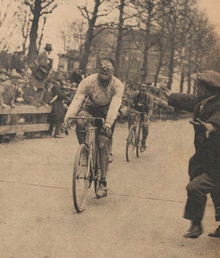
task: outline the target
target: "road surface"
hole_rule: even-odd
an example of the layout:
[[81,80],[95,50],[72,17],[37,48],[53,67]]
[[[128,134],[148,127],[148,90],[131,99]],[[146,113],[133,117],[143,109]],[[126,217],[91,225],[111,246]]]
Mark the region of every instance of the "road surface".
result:
[[70,130],[70,135],[61,140],[52,138],[20,140],[9,144],[0,144],[1,165],[0,184],[0,201],[1,205],[0,222],[0,258],[143,258],[215,258],[220,257],[220,240],[210,238],[206,235],[217,227],[214,218],[214,208],[209,198],[204,220],[204,234],[198,239],[189,240],[182,237],[189,227],[189,222],[182,218],[186,197],[185,187],[188,181],[187,170],[189,157],[194,153],[192,127],[186,119],[177,121],[163,121],[151,123],[147,149],[141,157],[128,163],[125,158],[125,146],[127,131],[127,124],[117,124],[114,137],[113,149],[115,161],[109,166],[108,181],[109,194],[107,198],[97,199],[92,188],[89,194],[85,212],[77,214],[73,207],[71,186],[73,161],[77,143],[74,130]]

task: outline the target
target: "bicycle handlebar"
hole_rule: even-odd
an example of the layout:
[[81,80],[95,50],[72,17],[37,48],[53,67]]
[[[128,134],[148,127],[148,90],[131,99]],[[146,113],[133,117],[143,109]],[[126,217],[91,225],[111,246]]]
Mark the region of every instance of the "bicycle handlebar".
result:
[[80,117],[76,116],[74,117],[70,117],[66,120],[72,122],[73,121],[77,121],[79,119],[86,120],[90,122],[95,122],[97,120],[103,121],[102,122],[103,125],[105,123],[105,119],[100,117]]
[[90,123],[92,123],[93,126],[94,124],[94,122],[98,120],[100,120],[102,122],[102,126],[104,125],[105,121],[105,119],[100,117],[81,117],[76,116],[72,117],[69,117],[66,121],[67,125],[66,123],[66,126],[64,126],[63,130],[67,136],[69,134],[68,131],[68,130],[71,126],[71,124],[74,120],[75,122],[80,119],[82,120],[85,120]]

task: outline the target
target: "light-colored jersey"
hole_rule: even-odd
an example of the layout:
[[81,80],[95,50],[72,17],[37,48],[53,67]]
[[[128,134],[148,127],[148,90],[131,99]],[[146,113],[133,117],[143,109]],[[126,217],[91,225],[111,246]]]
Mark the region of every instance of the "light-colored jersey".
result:
[[124,90],[124,85],[120,80],[113,76],[112,77],[108,86],[103,88],[99,83],[98,78],[98,74],[94,74],[89,76],[82,80],[78,87],[76,94],[69,108],[65,117],[65,121],[69,116],[75,116],[78,112],[83,102],[86,98],[84,105],[89,105],[97,108],[105,114],[107,114],[106,122],[113,124],[113,123],[117,116],[118,111],[120,107]]

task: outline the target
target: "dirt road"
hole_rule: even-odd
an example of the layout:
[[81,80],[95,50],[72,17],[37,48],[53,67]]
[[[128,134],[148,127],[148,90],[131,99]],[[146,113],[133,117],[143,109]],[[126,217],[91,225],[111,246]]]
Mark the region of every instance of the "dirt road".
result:
[[156,122],[151,123],[147,149],[140,159],[135,159],[129,163],[125,161],[125,144],[127,132],[127,124],[117,124],[113,146],[115,161],[109,166],[108,181],[109,194],[107,198],[99,199],[95,197],[93,189],[89,193],[86,210],[78,215],[75,211],[72,204],[72,191],[71,186],[73,161],[77,144],[74,131],[71,131],[69,136],[63,139],[48,138],[44,139],[23,140],[8,144],[0,144],[1,167],[0,182],[0,201],[1,205],[0,222],[1,237],[0,242],[0,258],[142,258],[215,258],[220,257],[220,239],[210,239],[206,234],[216,228],[213,205],[209,199],[204,220],[204,233],[199,239],[187,240],[182,237],[189,227],[189,222],[182,218],[186,197],[185,187],[188,181],[187,170],[188,160],[194,151],[193,144],[193,131],[187,120]]

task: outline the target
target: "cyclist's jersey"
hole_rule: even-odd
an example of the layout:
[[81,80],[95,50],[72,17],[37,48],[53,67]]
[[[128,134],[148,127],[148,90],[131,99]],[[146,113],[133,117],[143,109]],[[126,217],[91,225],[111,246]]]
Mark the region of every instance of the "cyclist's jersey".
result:
[[99,83],[98,78],[98,74],[94,74],[89,76],[82,80],[77,89],[76,94],[69,108],[67,116],[69,115],[74,116],[77,114],[84,100],[85,100],[84,105],[91,106],[98,109],[105,114],[107,114],[106,122],[113,124],[113,123],[117,116],[118,111],[120,107],[124,90],[124,85],[120,80],[113,76],[112,77],[108,86],[103,88]]
[[140,97],[142,96],[137,92],[135,92],[131,98],[132,102],[131,107],[140,112],[143,112],[148,113],[148,111],[153,109],[153,105],[154,101],[153,97],[148,93],[146,93],[144,97]]

